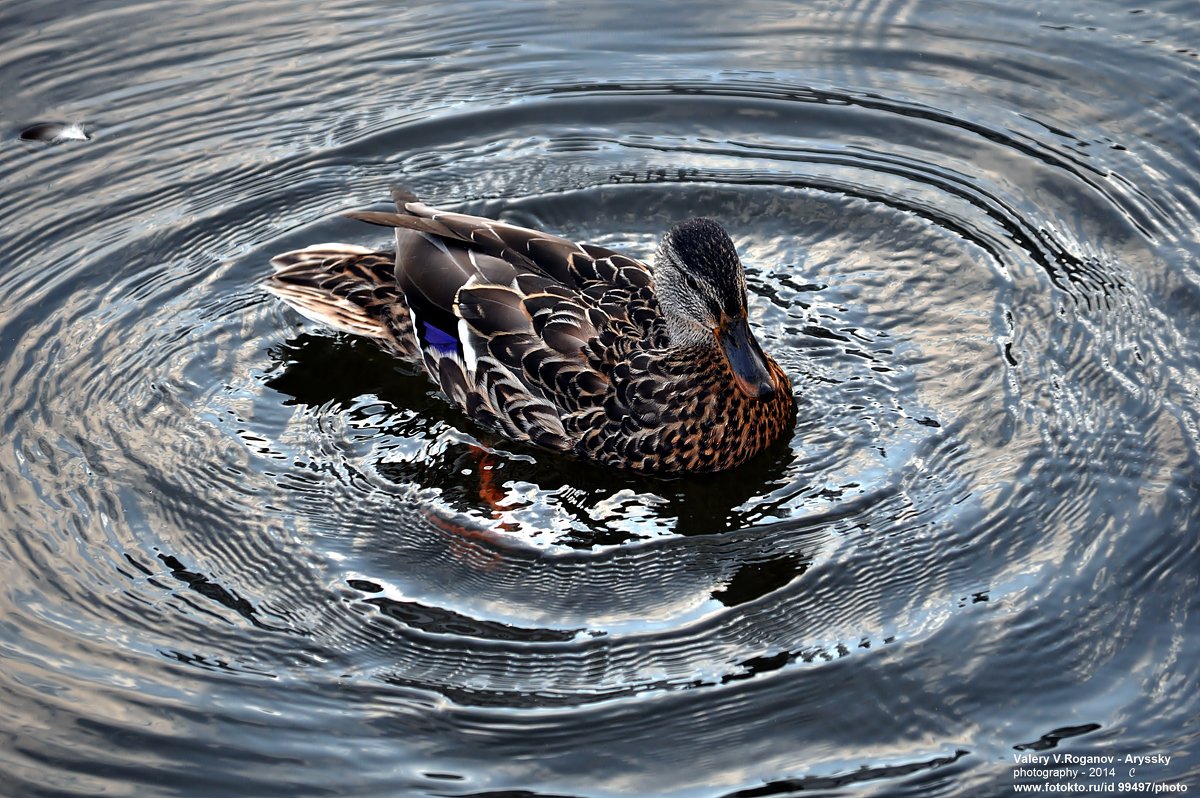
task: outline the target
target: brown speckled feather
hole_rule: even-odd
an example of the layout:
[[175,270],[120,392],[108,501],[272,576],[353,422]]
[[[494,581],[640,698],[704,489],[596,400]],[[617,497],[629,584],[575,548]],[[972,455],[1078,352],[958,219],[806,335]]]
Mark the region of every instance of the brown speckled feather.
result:
[[729,364],[715,346],[674,347],[646,264],[600,247],[577,244],[547,233],[429,207],[398,190],[398,212],[353,212],[351,217],[395,229],[396,252],[376,252],[348,245],[320,245],[278,256],[265,287],[306,316],[345,331],[374,338],[398,356],[419,365],[450,400],[482,426],[522,442],[634,470],[663,473],[722,470],[744,462],[781,436],[795,409],[787,378],[774,361],[767,360],[774,393],[760,400],[737,391]]
[[395,262],[391,253],[380,253],[352,245],[324,244],[281,254],[271,260],[275,271],[264,287],[307,317],[340,330],[381,340],[400,356],[411,360],[417,352],[410,344],[412,335],[408,310],[394,278]]

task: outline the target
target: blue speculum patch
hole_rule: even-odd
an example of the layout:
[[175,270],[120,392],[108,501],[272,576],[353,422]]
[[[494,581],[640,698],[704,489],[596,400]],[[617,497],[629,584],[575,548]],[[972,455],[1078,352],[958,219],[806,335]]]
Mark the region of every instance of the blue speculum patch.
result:
[[438,328],[427,322],[423,322],[424,332],[424,336],[426,343],[442,354],[451,354],[459,350],[457,337],[446,332]]

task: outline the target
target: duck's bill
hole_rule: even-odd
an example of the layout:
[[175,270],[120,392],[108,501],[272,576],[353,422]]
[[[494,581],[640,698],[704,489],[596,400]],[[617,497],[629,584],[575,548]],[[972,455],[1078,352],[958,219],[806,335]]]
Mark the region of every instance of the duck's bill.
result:
[[734,319],[729,319],[715,330],[715,334],[733,375],[734,381],[739,390],[748,397],[756,399],[764,398],[774,392],[775,388],[764,356],[748,325],[746,317],[742,316]]

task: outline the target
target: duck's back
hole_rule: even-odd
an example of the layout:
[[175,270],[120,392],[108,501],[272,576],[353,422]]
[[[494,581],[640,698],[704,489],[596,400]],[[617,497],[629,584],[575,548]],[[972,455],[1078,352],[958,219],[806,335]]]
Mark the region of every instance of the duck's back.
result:
[[374,338],[400,357],[423,369],[451,400],[482,425],[514,439],[561,451],[574,450],[581,433],[570,417],[602,408],[616,370],[636,352],[666,346],[666,332],[652,287],[649,269],[638,261],[603,248],[576,244],[563,238],[478,217],[437,210],[399,192],[396,213],[362,212],[351,215],[362,220],[395,228],[396,252],[377,252],[350,245],[320,245],[278,256],[266,288],[308,317],[345,331]]

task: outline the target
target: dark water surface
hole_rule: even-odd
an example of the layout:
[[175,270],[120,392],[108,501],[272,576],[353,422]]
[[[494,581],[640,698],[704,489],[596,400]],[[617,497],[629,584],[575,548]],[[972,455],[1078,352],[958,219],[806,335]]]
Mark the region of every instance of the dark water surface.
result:
[[[1200,476],[1200,8],[1192,1],[1122,6],[1113,2],[530,3],[512,0],[391,6],[343,2],[0,4],[0,422],[0,793],[7,795],[556,796],[1005,795],[1042,779],[1014,772],[1018,753],[1118,756],[1117,776],[1085,772],[1055,784],[1200,784]],[[492,441],[491,459],[473,456],[478,430],[372,346],[316,328],[258,291],[271,254],[324,240],[382,245],[387,232],[339,217],[340,210],[382,204],[397,183],[433,201],[648,256],[669,223],[692,214],[723,219],[748,264],[753,325],[795,382],[800,409],[789,444],[726,476],[677,480],[637,479]],[[78,123],[86,134],[55,143],[22,140],[23,129],[45,122]],[[1128,776],[1126,755],[1171,755]]]

